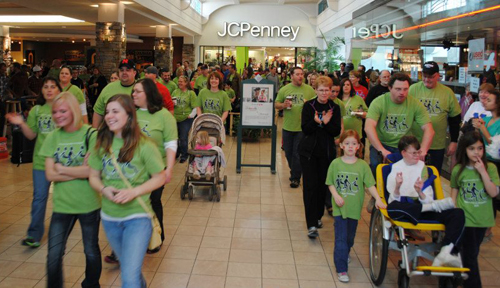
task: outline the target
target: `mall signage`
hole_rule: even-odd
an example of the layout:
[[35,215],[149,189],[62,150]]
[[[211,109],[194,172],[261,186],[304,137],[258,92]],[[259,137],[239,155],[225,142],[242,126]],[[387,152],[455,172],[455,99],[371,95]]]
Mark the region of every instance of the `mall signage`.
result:
[[251,24],[247,22],[224,22],[223,31],[217,33],[220,37],[224,37],[227,35],[230,37],[242,37],[248,33],[254,37],[281,37],[290,38],[290,41],[295,41],[299,32],[300,28],[299,26],[256,26]]
[[469,46],[468,59],[468,71],[471,72],[482,72],[484,68],[485,41],[484,37],[480,39],[476,39],[470,40],[468,42]]
[[369,27],[363,27],[359,28],[353,27],[353,39],[358,37],[363,39],[374,38],[387,38],[391,37],[397,39],[402,39],[404,34],[397,34],[397,25],[395,24],[390,25],[384,24],[373,24]]

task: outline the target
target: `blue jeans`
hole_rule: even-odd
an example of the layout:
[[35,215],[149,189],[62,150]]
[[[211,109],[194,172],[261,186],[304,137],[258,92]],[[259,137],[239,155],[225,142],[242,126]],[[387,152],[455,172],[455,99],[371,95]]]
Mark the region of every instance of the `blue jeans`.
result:
[[141,217],[123,221],[112,221],[102,220],[103,226],[110,245],[120,261],[121,278],[122,282],[122,288],[144,288],[148,286],[141,272],[144,258],[148,247],[152,232],[152,228],[151,219],[146,217]]
[[193,118],[189,118],[181,122],[177,122],[177,126],[179,139],[179,153],[181,158],[186,158],[188,157],[187,153],[188,149],[188,134],[193,122]]
[[[372,144],[370,147],[370,167],[372,171],[374,177],[376,177],[376,169],[379,164],[382,164],[379,157],[378,152]],[[397,153],[399,152],[398,148],[391,147],[386,145],[382,144],[384,148],[392,153]]]
[[99,248],[98,239],[100,219],[100,208],[89,213],[81,214],[66,214],[53,212],[49,230],[47,265],[47,287],[63,288],[63,269],[62,265],[67,241],[70,234],[77,220],[79,220],[82,232],[82,237],[86,259],[85,279],[82,283],[82,287],[100,287],[99,282],[102,268],[101,253]]
[[300,162],[300,158],[299,154],[298,149],[299,144],[303,136],[303,132],[294,132],[288,131],[283,129],[282,131],[283,147],[288,164],[291,171],[291,180],[296,180],[300,181],[302,174],[302,168]]
[[27,233],[28,237],[32,237],[35,241],[39,241],[42,239],[44,232],[44,222],[50,183],[46,178],[45,171],[43,170],[37,170],[33,169],[33,196],[31,212],[31,222],[28,229]]
[[337,273],[342,273],[348,271],[348,259],[350,251],[354,243],[358,222],[358,220],[351,219],[349,218],[343,219],[342,216],[334,216],[334,231],[335,235],[334,254],[334,264],[335,264]]

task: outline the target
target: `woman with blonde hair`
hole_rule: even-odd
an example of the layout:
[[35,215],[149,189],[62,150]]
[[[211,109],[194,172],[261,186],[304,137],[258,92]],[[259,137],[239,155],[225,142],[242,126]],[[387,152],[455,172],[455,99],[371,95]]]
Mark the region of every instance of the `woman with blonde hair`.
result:
[[89,158],[90,174],[89,180],[92,188],[102,194],[102,209],[101,213],[102,223],[108,240],[113,250],[120,260],[120,264],[122,287],[146,287],[146,282],[141,272],[143,262],[152,233],[152,224],[149,215],[151,214],[150,193],[165,184],[166,178],[162,157],[154,142],[149,140],[142,132],[137,120],[136,107],[130,95],[118,94],[110,98],[106,105],[104,121],[100,126],[97,135],[96,143]]
[[54,99],[52,106],[52,118],[58,128],[48,134],[40,150],[40,154],[45,157],[45,171],[47,180],[54,182],[53,199],[53,211],[49,231],[47,266],[47,287],[63,287],[63,258],[68,238],[77,220],[80,224],[86,260],[86,267],[85,278],[82,283],[82,287],[99,287],[99,280],[102,268],[100,251],[98,241],[101,202],[99,194],[91,188],[88,179],[90,170],[87,164],[87,160],[89,148],[89,142],[95,131],[88,125],[83,123],[82,117],[78,101],[74,95],[68,92],[63,92]]

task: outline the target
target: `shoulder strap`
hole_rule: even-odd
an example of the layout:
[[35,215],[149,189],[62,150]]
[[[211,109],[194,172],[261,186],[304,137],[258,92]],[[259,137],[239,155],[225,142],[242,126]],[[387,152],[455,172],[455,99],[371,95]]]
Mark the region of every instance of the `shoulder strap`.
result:
[[[129,189],[133,188],[129,181],[128,180],[124,175],[122,171],[120,166],[119,166],[117,161],[111,148],[110,150],[110,154],[112,163],[116,171],[119,175],[121,179]],[[140,196],[139,196],[135,198],[148,215],[152,218],[154,214],[152,212],[150,208],[148,207]]]
[[89,149],[89,142],[91,137],[96,131],[95,129],[94,131],[92,127],[89,127],[86,132],[85,137],[85,146],[87,153]]

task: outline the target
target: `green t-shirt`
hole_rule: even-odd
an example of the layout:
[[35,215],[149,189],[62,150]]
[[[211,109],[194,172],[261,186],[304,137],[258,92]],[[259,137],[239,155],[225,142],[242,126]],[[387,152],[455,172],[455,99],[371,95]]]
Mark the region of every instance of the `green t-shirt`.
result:
[[[461,166],[460,163],[453,168],[449,187],[458,189],[457,202],[457,207],[463,209],[465,214],[466,220],[465,227],[491,227],[495,226],[495,221],[493,213],[492,199],[486,191],[481,176],[474,167],[465,167],[459,177],[458,173]],[[487,163],[487,171],[491,180],[496,186],[500,186],[500,182],[497,169],[495,165],[491,163]]]
[[[346,111],[345,105],[342,100],[341,101],[338,97],[334,97],[336,98],[332,100],[332,101],[340,107],[341,115],[345,115]],[[340,134],[339,136],[335,137],[335,139],[339,139],[340,138]],[[331,98],[330,99],[331,101]]]
[[367,118],[377,121],[376,132],[382,144],[396,148],[401,137],[406,135],[410,132],[410,128],[414,125],[418,125],[420,127],[430,122],[430,118],[424,106],[415,97],[409,97],[401,104],[397,104],[392,101],[390,91],[376,98],[371,104],[368,110]]
[[165,165],[166,150],[165,152],[164,144],[178,139],[177,128],[177,124],[175,119],[169,111],[164,108],[161,110],[151,115],[148,110],[136,109],[137,116],[138,122],[142,132],[148,137],[152,139],[157,146]]
[[[55,163],[61,163],[63,166],[70,167],[82,166],[88,149],[85,144],[87,132],[92,141],[88,142],[89,147],[95,142],[96,132],[90,133],[93,129],[88,125],[83,125],[79,130],[69,133],[60,128],[57,129],[48,134],[39,153],[44,157],[53,158]],[[91,188],[88,179],[73,179],[75,180],[60,182],[54,182],[53,201],[53,211],[58,213],[75,214],[82,214],[97,210],[101,207],[101,198],[99,194]]]
[[[409,97],[414,97],[419,100],[427,110],[434,128],[436,137],[434,137],[430,149],[444,149],[446,146],[446,137],[445,137],[448,125],[448,117],[454,117],[461,114],[461,108],[452,90],[441,83],[437,83],[437,86],[433,89],[427,89],[422,81],[418,83],[414,84],[409,88]],[[421,143],[422,140],[423,132],[420,126],[414,126],[412,128],[412,134],[418,138]]]
[[85,99],[84,95],[81,89],[74,85],[70,84],[65,88],[64,87],[63,92],[69,92],[75,96],[78,101],[79,104],[82,104],[86,102]]
[[341,115],[343,115],[344,130],[348,130],[350,129],[356,131],[358,135],[362,135],[363,122],[361,118],[357,117],[358,116],[351,115],[351,112],[365,111],[369,110],[365,103],[363,99],[357,95],[352,96],[354,97],[349,97],[347,101],[343,101],[345,108],[345,113]]
[[170,81],[172,82],[177,85],[178,85],[178,81],[179,79],[180,78],[176,77]]
[[[130,162],[118,163],[123,173],[127,178],[133,187],[139,186],[149,180],[153,174],[161,173],[164,169],[164,164],[161,158],[161,154],[153,142],[145,139],[140,144],[136,150],[132,159]],[[127,189],[126,185],[121,179],[119,175],[116,171],[109,155],[102,150],[96,151],[94,147],[91,152],[89,159],[89,165],[92,169],[101,171],[101,178],[104,185],[114,187],[118,189]],[[146,213],[136,199],[124,204],[119,204],[111,201],[103,195],[102,200],[102,212],[110,217],[123,218],[135,214],[142,214]],[[115,157],[117,157],[123,144],[123,139],[114,137],[112,147]],[[140,196],[151,210],[150,201],[150,193]]]
[[105,114],[105,108],[108,101],[112,96],[119,94],[123,94],[130,95],[132,94],[133,84],[129,86],[122,86],[120,81],[116,81],[108,84],[107,85],[101,92],[93,108],[94,112],[95,112],[101,116]]
[[169,82],[165,84],[164,82],[162,83],[165,87],[166,86],[170,93],[171,95],[177,88],[178,90],[178,87],[176,83],[172,81],[169,81]]
[[189,115],[196,106],[197,97],[194,91],[190,90],[182,91],[180,89],[176,89],[172,95],[172,98],[177,98],[177,103],[174,108],[174,116],[177,122],[181,122],[187,119]]
[[33,162],[33,170],[45,170],[45,157],[39,154],[39,152],[45,139],[47,135],[55,129],[55,125],[52,119],[52,106],[47,103],[41,106],[39,105],[34,106],[30,111],[28,116],[27,123],[28,127],[35,133],[37,134],[34,151]]
[[227,93],[227,94],[230,100],[236,97],[235,92],[232,88],[230,88],[224,91]]
[[225,91],[220,90],[214,93],[210,90],[206,89],[202,89],[199,93],[198,97],[196,98],[196,102],[195,107],[201,107],[202,113],[208,113],[215,114],[221,117],[224,111],[231,111],[231,105],[228,97]]
[[206,77],[203,75],[199,75],[196,79],[194,85],[194,89],[200,90],[204,88],[207,88],[207,77]]
[[294,132],[301,132],[301,117],[303,105],[305,102],[315,97],[315,92],[313,88],[308,85],[303,84],[300,86],[296,86],[290,83],[279,90],[276,100],[277,103],[284,103],[287,96],[292,96],[292,109],[283,109],[284,115],[283,129],[287,131]]
[[333,185],[338,193],[344,200],[344,204],[341,208],[337,206],[334,199],[332,199],[333,216],[341,216],[345,219],[347,218],[359,220],[361,216],[361,211],[365,195],[364,190],[375,185],[375,180],[368,164],[364,160],[358,159],[354,164],[346,164],[341,157],[332,161],[327,172],[326,185]]

